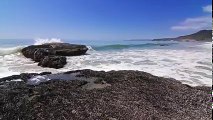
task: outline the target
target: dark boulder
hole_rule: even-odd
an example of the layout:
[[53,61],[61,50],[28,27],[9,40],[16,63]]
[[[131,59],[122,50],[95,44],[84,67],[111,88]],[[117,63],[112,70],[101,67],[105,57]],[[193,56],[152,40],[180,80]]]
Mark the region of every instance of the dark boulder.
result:
[[48,56],[44,57],[44,59],[40,61],[38,65],[43,67],[56,68],[57,69],[65,67],[64,66],[67,62],[66,61],[66,57],[62,56]]
[[25,57],[33,59],[33,60],[38,57],[39,59],[42,56],[50,55],[63,56],[75,56],[82,55],[86,53],[88,49],[85,45],[78,45],[66,43],[50,43],[46,44],[40,45],[35,45],[29,46],[23,49],[22,48],[22,52]]
[[37,50],[38,52],[38,48],[39,50],[43,50],[46,49],[44,50],[51,49],[50,46],[44,45],[32,45],[27,47],[26,47],[21,50],[23,51],[21,51],[23,55],[27,58],[30,58],[34,60],[35,54]]
[[55,43],[51,43],[53,44],[46,44],[49,45],[54,49],[54,54],[58,56],[74,56],[83,55],[87,52],[88,48],[84,45],[77,45],[65,43],[59,43],[61,44]]
[[[59,57],[62,56],[74,56],[83,55],[87,52],[88,48],[84,45],[78,45],[66,43],[46,43],[48,44],[38,45],[32,45],[27,47],[23,49],[22,48],[22,53],[25,57],[30,58],[36,62],[39,62],[39,65],[43,67],[59,68],[63,67],[66,63],[66,61],[65,57]],[[46,61],[49,60],[51,61]],[[53,62],[55,63],[50,63]],[[56,66],[58,67],[53,67]],[[45,57],[45,61],[44,59]],[[49,57],[50,56],[52,57]],[[54,56],[56,57],[53,57]]]

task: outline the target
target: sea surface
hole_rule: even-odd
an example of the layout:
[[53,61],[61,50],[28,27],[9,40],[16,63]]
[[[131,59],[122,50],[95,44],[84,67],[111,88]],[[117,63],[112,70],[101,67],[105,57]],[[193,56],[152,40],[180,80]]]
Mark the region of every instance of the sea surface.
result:
[[[56,73],[68,71],[73,70],[85,69],[89,69],[101,71],[120,70],[136,70],[143,71],[159,76],[171,78],[175,78],[185,84],[188,84],[194,86],[203,85],[208,86],[212,85],[212,42],[188,42],[166,41],[156,41],[146,40],[136,41],[116,40],[112,41],[102,40],[97,41],[93,40],[72,40],[50,39],[38,39],[34,40],[28,39],[25,40],[21,39],[0,39],[0,78],[12,75],[23,73],[32,73],[49,72]],[[76,44],[83,44],[88,46],[89,50],[87,55],[80,56],[68,57],[67,61],[68,63],[64,68],[58,69],[44,68],[40,67],[33,61],[24,57],[19,51],[24,47],[30,45],[37,45],[52,42],[66,42]]]

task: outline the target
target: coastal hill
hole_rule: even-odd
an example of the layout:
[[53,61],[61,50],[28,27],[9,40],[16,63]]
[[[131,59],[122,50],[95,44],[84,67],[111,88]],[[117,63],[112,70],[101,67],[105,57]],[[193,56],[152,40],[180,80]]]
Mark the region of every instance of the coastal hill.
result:
[[188,35],[178,37],[174,38],[167,38],[155,39],[152,41],[168,41],[172,40],[183,41],[212,41],[212,30],[203,30],[199,31],[199,32]]

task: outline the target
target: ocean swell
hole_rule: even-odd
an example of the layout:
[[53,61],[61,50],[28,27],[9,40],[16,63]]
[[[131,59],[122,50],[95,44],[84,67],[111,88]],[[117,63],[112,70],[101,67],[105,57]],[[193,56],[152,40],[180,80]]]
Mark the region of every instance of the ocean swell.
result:
[[147,43],[143,44],[128,44],[130,45],[118,44],[109,45],[99,46],[93,46],[92,48],[95,50],[119,50],[133,48],[147,48],[152,47],[165,46],[163,47],[168,46],[170,46],[175,44],[179,44],[177,43]]

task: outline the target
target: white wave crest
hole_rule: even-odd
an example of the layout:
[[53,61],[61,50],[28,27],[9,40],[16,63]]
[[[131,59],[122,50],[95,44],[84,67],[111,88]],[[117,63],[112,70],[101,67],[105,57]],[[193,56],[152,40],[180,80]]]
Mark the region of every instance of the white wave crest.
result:
[[0,48],[0,56],[8,55],[13,54],[20,52],[23,47],[24,49],[24,46],[19,46],[15,47],[5,48]]
[[212,42],[207,42],[203,43],[199,45],[196,46],[198,47],[208,49],[212,49]]
[[85,46],[91,51],[96,51],[91,47],[93,46]]
[[50,38],[52,39],[45,38],[47,39],[37,38],[39,39],[35,39],[35,41],[34,45],[41,45],[47,43],[63,43],[63,41],[61,39],[57,38]]

